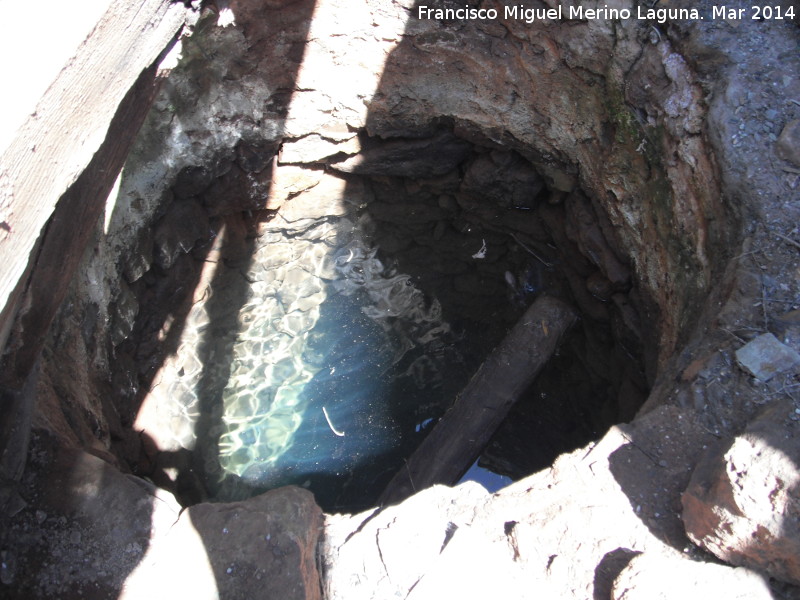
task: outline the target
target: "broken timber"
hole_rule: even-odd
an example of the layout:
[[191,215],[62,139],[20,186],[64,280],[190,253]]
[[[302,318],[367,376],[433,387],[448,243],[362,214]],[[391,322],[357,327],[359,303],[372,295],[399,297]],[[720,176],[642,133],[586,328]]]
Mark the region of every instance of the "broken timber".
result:
[[170,0],[144,0],[136,3],[113,3],[68,62],[0,158],[0,351],[0,481],[18,479],[25,464],[36,385],[36,363],[49,328],[105,206],[105,202],[161,83],[158,65],[179,36],[189,13],[185,7]]
[[[0,308],[0,351],[7,345],[17,314],[27,301],[24,297],[35,264],[42,235],[59,199],[75,184],[109,133],[109,125],[123,99],[140,76],[176,38],[187,19],[188,11],[182,4],[168,0],[143,0],[139,2],[112,2],[109,8],[72,57],[65,56],[64,67],[0,157]],[[73,232],[65,230],[54,233],[69,238]],[[86,224],[93,228],[96,220]]]
[[453,404],[410,458],[390,482],[379,501],[381,505],[395,504],[416,492],[436,484],[454,485],[474,461],[507,414],[514,403],[535,378],[557,348],[561,338],[578,317],[572,308],[558,299],[543,296],[533,303],[507,336],[484,362]]

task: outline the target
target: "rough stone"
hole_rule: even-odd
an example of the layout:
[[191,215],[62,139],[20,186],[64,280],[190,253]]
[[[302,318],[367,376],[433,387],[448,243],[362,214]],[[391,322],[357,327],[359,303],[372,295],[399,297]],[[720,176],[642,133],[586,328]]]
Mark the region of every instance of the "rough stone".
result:
[[351,138],[346,140],[330,140],[320,135],[311,134],[298,140],[284,143],[281,148],[280,159],[281,163],[304,163],[319,162],[327,158],[340,153],[348,155],[358,154],[361,148],[360,143],[355,134],[351,133]]
[[195,505],[184,511],[166,536],[148,550],[141,563],[128,579],[120,596],[120,600],[135,600],[160,597],[208,599],[265,597],[292,600],[320,600],[319,576],[316,565],[315,552],[322,523],[322,513],[310,492],[296,487],[285,487],[241,502]]
[[[655,411],[624,430],[614,427],[598,444],[560,457],[552,467],[523,479],[491,495],[472,481],[455,487],[433,486],[399,504],[358,514],[327,516],[322,554],[324,595],[331,600],[359,600],[404,597],[414,600],[448,597],[557,598],[570,599],[609,598],[612,582],[632,555],[674,556],[681,522],[674,508],[678,494],[663,491],[688,478],[679,457],[695,454],[701,440],[694,437],[699,427],[673,407]],[[671,466],[663,467],[649,459],[656,435],[669,437]],[[609,568],[608,556],[616,556],[622,547],[630,551],[616,568]]]
[[270,190],[269,197],[266,207],[271,210],[278,210],[287,200],[310,190],[319,184],[324,175],[322,171],[293,166],[279,165],[273,174],[273,184]]
[[763,577],[745,568],[735,568],[703,562],[698,562],[677,556],[660,555],[654,557],[645,553],[633,557],[614,582],[611,592],[611,600],[705,600],[709,598],[723,598],[731,600],[769,600],[773,598],[771,591]]
[[112,344],[117,345],[127,338],[133,330],[135,319],[139,309],[138,301],[135,295],[127,284],[123,281],[120,281],[119,294],[116,301],[113,316],[114,321],[112,325],[111,334],[111,338]]
[[800,365],[800,354],[790,347],[782,343],[770,332],[759,336],[746,344],[735,352],[738,365],[753,376],[763,381],[768,381],[778,374],[790,371]]
[[210,234],[208,216],[205,210],[194,200],[184,200],[172,204],[169,211],[157,224],[154,235],[154,255],[156,264],[163,269],[167,269],[172,266],[179,255],[188,253],[199,240],[207,238]]
[[182,169],[178,174],[172,188],[177,197],[183,199],[189,198],[198,195],[210,186],[213,180],[213,172],[206,168],[201,166],[189,166]]
[[567,219],[567,232],[569,236],[581,249],[583,254],[599,267],[607,279],[617,286],[624,286],[630,279],[630,270],[619,260],[600,227],[598,218],[588,199],[582,193],[573,193],[566,199]]
[[153,232],[152,228],[145,228],[128,251],[128,255],[123,260],[122,268],[124,277],[129,283],[133,283],[142,277],[151,267],[153,263]]
[[462,191],[494,202],[502,207],[532,208],[538,195],[544,188],[544,181],[531,164],[514,153],[494,151],[488,154],[481,155],[471,162],[465,172]]
[[256,172],[248,172],[235,164],[224,174],[215,180],[201,195],[202,201],[211,216],[224,215],[238,212],[260,210],[270,208],[268,200],[273,185],[272,178],[272,170],[266,168]]
[[799,167],[800,167],[800,119],[795,119],[786,124],[776,142],[776,152],[779,157]]
[[[320,219],[346,215],[351,205],[358,205],[366,201],[367,197],[363,182],[359,181],[352,182],[336,176],[312,171],[305,180],[305,174],[300,174],[298,179],[290,178],[293,182],[302,178],[301,190],[292,195],[286,192],[286,187],[276,187],[281,192],[286,193],[286,198],[275,218],[265,226],[265,229],[302,230],[317,224]],[[316,178],[315,185],[309,184]],[[309,173],[301,168],[303,173]],[[290,167],[283,167],[279,170]]]
[[248,173],[259,173],[267,167],[272,162],[277,150],[277,145],[268,143],[258,142],[253,144],[241,143],[236,147],[236,163],[242,170]]
[[800,584],[800,440],[800,425],[793,418],[795,410],[792,401],[776,401],[740,435],[709,450],[701,459],[682,498],[683,518],[687,533],[693,541],[727,562],[763,571],[776,578],[795,584]]
[[791,347],[800,348],[800,309],[796,309],[779,315],[776,315],[773,320],[773,326],[775,334],[782,342]]

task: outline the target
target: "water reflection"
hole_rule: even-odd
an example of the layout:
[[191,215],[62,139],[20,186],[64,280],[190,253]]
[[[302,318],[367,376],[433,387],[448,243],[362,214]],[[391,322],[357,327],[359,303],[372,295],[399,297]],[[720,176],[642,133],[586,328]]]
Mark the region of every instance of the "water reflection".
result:
[[[348,220],[342,219],[337,235],[321,240],[267,238],[248,271],[249,299],[238,314],[239,331],[234,342],[230,374],[222,394],[220,422],[199,445],[217,456],[205,458],[206,478],[213,480],[214,493],[219,499],[235,498],[288,483],[309,486],[323,506],[334,508],[367,503],[377,495],[404,456],[421,440],[421,424],[438,418],[445,406],[441,383],[453,355],[449,326],[442,319],[440,304],[415,288],[410,277],[382,264],[377,250],[358,236]],[[212,382],[210,389],[196,389],[197,396],[213,394],[221,385]]]

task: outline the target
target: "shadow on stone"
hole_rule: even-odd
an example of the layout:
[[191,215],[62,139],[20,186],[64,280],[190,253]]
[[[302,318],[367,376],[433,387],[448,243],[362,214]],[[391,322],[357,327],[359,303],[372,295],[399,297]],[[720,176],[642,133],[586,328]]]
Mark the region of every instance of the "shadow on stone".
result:
[[611,596],[611,592],[614,582],[621,572],[626,568],[633,558],[642,553],[625,548],[618,548],[618,549],[607,553],[595,569],[593,600],[608,600]]
[[800,466],[800,427],[793,400],[776,398],[747,427],[743,433],[712,447],[703,454],[682,497],[684,523],[690,539],[726,562],[764,572],[773,577],[796,586],[800,584]]
[[693,413],[685,413],[676,406],[664,406],[637,418],[633,423],[617,426],[627,442],[611,454],[609,461],[610,471],[627,497],[634,512],[657,538],[681,552],[687,547],[688,542],[681,518],[681,507],[680,494],[688,485],[691,472],[686,470],[686,465],[693,465],[706,448],[718,440],[698,422]]

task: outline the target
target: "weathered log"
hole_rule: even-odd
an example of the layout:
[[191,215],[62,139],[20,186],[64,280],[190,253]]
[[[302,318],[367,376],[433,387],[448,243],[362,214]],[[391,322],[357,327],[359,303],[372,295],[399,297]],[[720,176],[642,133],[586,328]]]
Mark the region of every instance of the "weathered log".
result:
[[535,378],[557,348],[562,336],[578,318],[571,306],[555,298],[543,296],[533,303],[507,336],[483,363],[453,404],[410,458],[390,482],[380,499],[380,505],[396,504],[416,492],[436,484],[454,485],[469,468],[508,413],[514,403]]
[[[36,111],[1,158],[0,181],[8,180],[14,185],[0,191],[0,283],[0,350],[9,337],[0,371],[0,481],[20,477],[27,452],[36,378],[32,373],[56,311],[64,297],[109,194],[159,88],[158,65],[165,51],[173,44],[184,21],[185,9],[173,6],[168,0],[149,0],[141,7],[127,8],[122,5],[110,8],[70,65],[48,91]],[[79,136],[73,128],[86,128]]]
[[87,167],[77,180],[61,197],[47,226],[24,295],[26,309],[20,312],[16,326],[12,332],[13,348],[9,348],[3,359],[0,375],[0,387],[18,389],[23,385],[43,346],[50,326],[59,307],[64,298],[97,222],[103,213],[105,202],[125,161],[129,151],[158,91],[160,80],[157,76],[158,65],[155,63],[144,71],[122,101],[112,122],[105,140]]
[[[101,144],[120,102],[144,69],[151,65],[185,23],[187,8],[170,0],[146,0],[134,3],[114,2],[71,60],[65,59],[65,67],[36,106],[36,110],[19,129],[14,140],[5,150],[0,158],[0,270],[0,348],[5,346],[24,293],[44,226],[48,221],[58,200],[77,180]],[[66,237],[71,232],[59,232]]]

